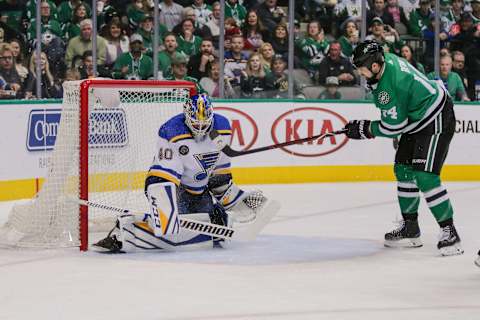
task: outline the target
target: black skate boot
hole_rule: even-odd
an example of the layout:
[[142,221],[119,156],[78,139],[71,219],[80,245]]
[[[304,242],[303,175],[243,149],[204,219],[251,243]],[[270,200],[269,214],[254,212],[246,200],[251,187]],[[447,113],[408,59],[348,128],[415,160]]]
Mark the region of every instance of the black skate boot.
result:
[[479,268],[480,266],[480,249],[477,256],[477,257],[475,261],[475,263]]
[[122,248],[122,242],[118,240],[117,239],[116,235],[108,235],[107,237],[101,240],[94,244],[93,245],[98,251],[112,253],[123,253],[125,252],[121,250]]
[[448,223],[448,224],[441,226],[441,229],[439,237],[439,241],[436,247],[439,249],[442,256],[446,256],[463,254],[464,250],[462,248],[460,244],[461,240],[452,222]]
[[419,235],[421,235],[417,219],[417,215],[411,214],[403,215],[403,219],[400,223],[399,227],[385,234],[385,241],[384,243],[385,247],[400,248],[409,248],[420,247],[423,245]]

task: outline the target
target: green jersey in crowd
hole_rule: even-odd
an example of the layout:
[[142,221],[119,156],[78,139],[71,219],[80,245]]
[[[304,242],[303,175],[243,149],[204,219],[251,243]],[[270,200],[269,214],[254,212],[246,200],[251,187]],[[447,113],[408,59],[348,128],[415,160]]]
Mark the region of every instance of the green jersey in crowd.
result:
[[196,87],[197,94],[201,94],[203,93],[207,94],[207,93],[203,87],[199,84],[198,80],[192,77],[185,75],[183,79],[177,79],[172,75],[170,75],[166,77],[165,76],[164,80],[168,80],[179,81],[177,80],[188,81],[194,83]]
[[[462,101],[463,97],[467,96],[466,95],[466,91],[462,81],[459,75],[455,72],[451,71],[452,72],[449,72],[446,79],[440,77],[439,81],[440,80],[442,80],[446,88],[454,101]],[[426,76],[430,79],[435,79],[437,78],[435,72],[431,72]]]
[[381,120],[371,122],[371,130],[374,136],[395,137],[403,133],[414,133],[419,131],[435,120],[435,119],[442,109],[442,100],[446,94],[441,83],[431,80],[412,66],[405,60],[393,54],[385,53],[385,60],[383,73],[379,81],[371,87],[375,106],[381,110]]
[[[114,67],[113,78],[118,79],[130,79],[128,80],[137,79],[146,80],[153,76],[153,64],[152,60],[148,55],[142,54],[138,60],[135,60],[130,52],[125,52],[119,57],[115,63]],[[121,69],[126,66],[128,66],[128,74],[122,74]]]

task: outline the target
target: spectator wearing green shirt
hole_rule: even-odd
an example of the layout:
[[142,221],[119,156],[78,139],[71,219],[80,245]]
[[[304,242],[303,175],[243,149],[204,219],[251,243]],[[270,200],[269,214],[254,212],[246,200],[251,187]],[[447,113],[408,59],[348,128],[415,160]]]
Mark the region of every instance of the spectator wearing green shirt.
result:
[[59,22],[63,25],[65,25],[71,22],[76,11],[79,5],[83,5],[85,9],[86,13],[86,17],[90,17],[91,13],[91,9],[88,3],[84,2],[80,0],[66,0],[62,2],[61,2],[58,8],[58,18]]
[[[0,15],[1,21],[7,24],[11,28],[17,32],[22,32],[22,27],[24,8],[23,2],[18,0],[0,0]],[[27,17],[30,18],[32,17]]]
[[[452,71],[452,59],[450,55],[446,55],[440,58],[440,78],[454,101],[471,101],[468,97],[464,86],[460,77],[457,73]],[[428,74],[428,79],[437,79],[434,71]]]
[[403,45],[400,51],[400,55],[419,71],[425,75],[426,75],[425,69],[423,65],[414,58],[413,53],[413,49],[410,45],[406,44],[404,45]]
[[138,34],[133,34],[130,38],[130,52],[123,53],[117,60],[114,66],[113,78],[117,79],[140,80],[146,80],[153,76],[153,63],[151,58],[147,55],[143,53],[144,49],[142,36]]
[[198,94],[203,93],[207,93],[199,83],[197,79],[187,76],[187,65],[188,61],[185,55],[178,53],[171,59],[171,63],[172,75],[165,78],[165,80],[186,81],[190,81],[196,85],[196,89]]
[[178,51],[184,52],[185,54],[189,56],[197,54],[200,50],[200,46],[202,41],[202,38],[194,34],[195,30],[194,25],[194,21],[190,19],[184,19],[181,25],[181,31],[177,38],[178,46],[179,44]]
[[354,20],[353,19],[345,22],[344,27],[344,32],[342,36],[340,37],[338,41],[339,41],[342,47],[342,52],[344,56],[348,58],[352,56],[354,48],[358,44],[359,40],[359,31],[356,24]]
[[419,0],[419,6],[421,6],[410,13],[409,22],[409,33],[414,36],[418,37],[422,37],[422,33],[423,29],[427,28],[430,22],[430,15],[434,13],[431,9],[431,0]]
[[[137,33],[141,35],[143,39],[143,44],[145,49],[146,49],[145,53],[150,56],[153,56],[153,43],[154,29],[153,16],[146,14],[141,18],[139,26]],[[163,44],[161,40],[168,31],[165,25],[159,23],[159,40],[160,38],[159,45]]]
[[237,26],[242,27],[242,25],[245,20],[247,13],[246,8],[242,5],[238,3],[238,0],[227,0],[225,3],[225,16],[226,18],[230,17],[234,18],[237,23]]
[[85,4],[83,3],[79,3],[74,9],[72,17],[71,15],[71,20],[64,25],[64,32],[66,40],[68,40],[80,34],[80,22],[88,18],[87,8]]
[[[41,26],[41,33],[43,34],[48,32],[57,36],[63,39],[63,32],[60,23],[52,17],[50,5],[48,1],[42,1],[40,4]],[[32,19],[30,26],[27,32],[27,37],[29,41],[33,41],[36,37],[36,19]]]
[[329,42],[326,40],[323,29],[318,21],[310,21],[307,26],[307,34],[304,39],[297,40],[296,45],[297,48],[300,49],[300,62],[303,68],[305,68],[311,77],[314,77],[322,60],[323,60],[329,47]]
[[171,64],[171,59],[177,54],[183,54],[186,58],[186,55],[177,51],[178,45],[176,37],[173,33],[168,33],[164,38],[164,44],[165,50],[159,52],[158,57],[158,61],[160,78],[164,78],[168,77],[172,75]]
[[338,90],[339,82],[337,77],[331,76],[326,78],[326,88],[320,95],[318,99],[323,100],[338,100],[342,99],[342,95],[341,94]]

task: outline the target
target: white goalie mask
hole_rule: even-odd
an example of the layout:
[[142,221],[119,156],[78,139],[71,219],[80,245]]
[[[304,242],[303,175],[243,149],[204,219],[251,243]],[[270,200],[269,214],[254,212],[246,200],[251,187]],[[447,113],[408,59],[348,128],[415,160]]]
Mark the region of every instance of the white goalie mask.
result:
[[212,105],[210,100],[208,96],[203,94],[192,96],[192,97],[184,106],[185,122],[188,127],[192,133],[196,137],[200,137],[206,135],[209,131],[212,126],[213,122],[213,118],[214,114]]

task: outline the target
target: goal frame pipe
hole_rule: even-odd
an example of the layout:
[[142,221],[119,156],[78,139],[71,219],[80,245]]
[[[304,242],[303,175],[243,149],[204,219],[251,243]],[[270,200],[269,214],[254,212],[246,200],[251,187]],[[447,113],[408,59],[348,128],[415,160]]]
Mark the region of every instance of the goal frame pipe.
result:
[[[88,160],[89,154],[88,147],[89,125],[89,91],[92,87],[115,88],[127,86],[131,88],[156,87],[177,88],[188,88],[190,92],[190,96],[196,94],[196,87],[194,83],[187,81],[150,80],[124,80],[91,79],[83,81],[80,85],[79,128],[79,200],[88,201]],[[79,233],[80,251],[87,251],[89,242],[88,235],[88,206],[79,206]]]

